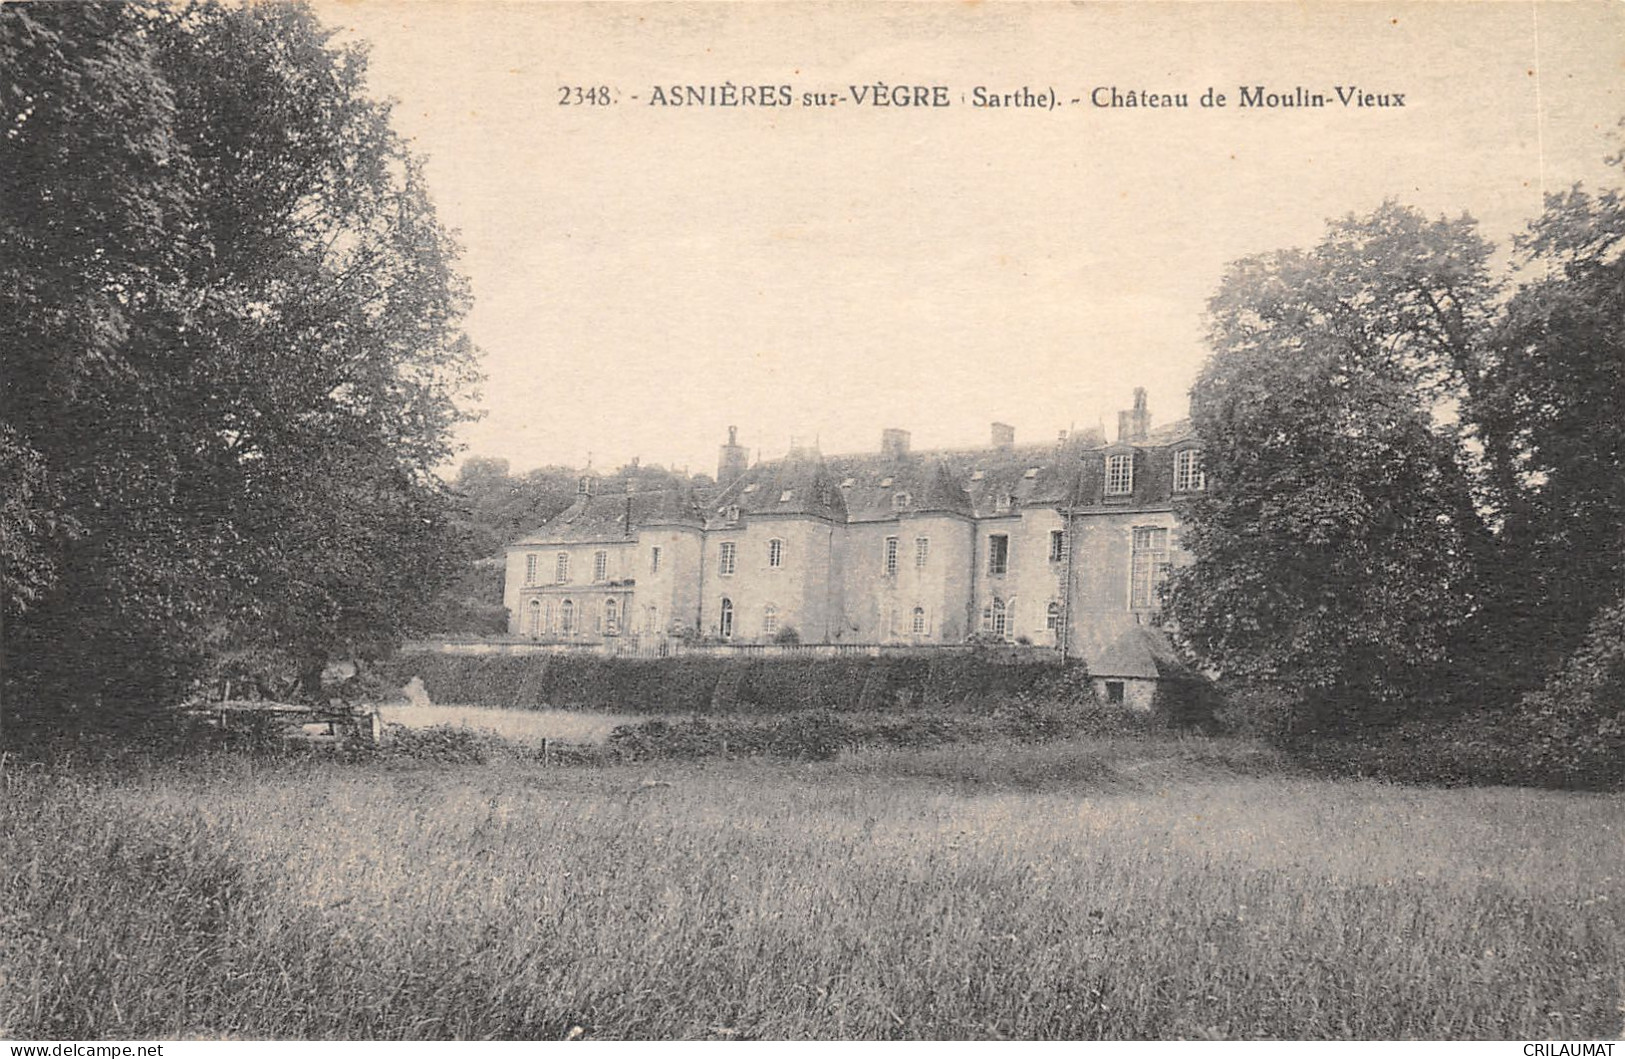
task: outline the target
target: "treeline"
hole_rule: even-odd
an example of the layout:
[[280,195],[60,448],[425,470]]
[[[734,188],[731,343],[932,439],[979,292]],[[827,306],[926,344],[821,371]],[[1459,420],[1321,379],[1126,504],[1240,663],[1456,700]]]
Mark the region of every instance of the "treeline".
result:
[[1479,772],[1560,782],[1625,779],[1625,369],[1625,205],[1618,190],[1575,189],[1547,196],[1545,212],[1515,241],[1513,264],[1502,272],[1471,217],[1430,219],[1397,204],[1331,222],[1319,245],[1246,258],[1232,265],[1209,306],[1211,354],[1193,391],[1192,419],[1203,442],[1208,489],[1184,505],[1184,543],[1196,562],[1171,578],[1167,608],[1188,648],[1224,679],[1243,718],[1299,740],[1334,735],[1381,741],[1398,724],[1414,752],[1497,761]]

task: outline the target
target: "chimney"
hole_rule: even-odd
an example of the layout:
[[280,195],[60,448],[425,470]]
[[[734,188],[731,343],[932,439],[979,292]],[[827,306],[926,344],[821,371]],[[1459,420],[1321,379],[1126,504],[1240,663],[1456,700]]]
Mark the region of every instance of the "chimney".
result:
[[1148,438],[1150,423],[1150,414],[1147,407],[1146,390],[1138,387],[1133,390],[1134,402],[1131,419],[1133,440],[1142,441]]
[[1120,411],[1118,422],[1118,441],[1123,442],[1148,440],[1150,425],[1150,415],[1147,406],[1145,389],[1136,387],[1133,392],[1134,402],[1132,410]]
[[1008,448],[1014,446],[1015,434],[1013,426],[1000,422],[994,422],[991,426],[991,445],[996,448]]
[[883,455],[890,459],[898,459],[907,455],[910,448],[910,431],[894,428],[887,428],[882,431],[881,450]]
[[717,476],[717,485],[725,487],[744,474],[748,466],[748,449],[738,444],[737,426],[728,426],[728,442],[720,447]]

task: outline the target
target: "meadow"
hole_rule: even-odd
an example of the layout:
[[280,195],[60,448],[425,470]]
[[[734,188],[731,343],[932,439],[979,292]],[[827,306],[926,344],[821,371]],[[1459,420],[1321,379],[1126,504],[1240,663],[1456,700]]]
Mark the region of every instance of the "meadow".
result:
[[6,767],[0,781],[0,1036],[19,1038],[1594,1038],[1620,1034],[1625,990],[1625,797],[1503,788],[1430,789],[1304,776],[1258,745],[1218,738],[1128,737],[846,753],[832,761],[721,760],[562,768],[499,753],[482,763],[227,754],[119,767]]

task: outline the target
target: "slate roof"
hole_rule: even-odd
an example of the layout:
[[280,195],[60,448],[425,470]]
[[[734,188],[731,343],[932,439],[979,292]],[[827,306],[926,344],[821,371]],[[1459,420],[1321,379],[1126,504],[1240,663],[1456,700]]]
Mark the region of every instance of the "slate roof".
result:
[[1106,678],[1152,679],[1192,679],[1198,675],[1181,660],[1164,630],[1153,626],[1136,624],[1126,618],[1119,620],[1103,620],[1091,614],[1088,619],[1080,622],[1080,652],[1091,676]]
[[618,541],[635,539],[638,526],[646,525],[688,525],[699,529],[703,524],[703,515],[692,488],[678,483],[664,489],[627,491],[624,484],[605,479],[596,481],[592,494],[577,497],[572,505],[514,544],[523,545]]
[[[1102,460],[1086,457],[1110,446],[1099,429],[1088,429],[1056,443],[913,451],[901,454],[868,453],[825,456],[803,449],[781,459],[758,462],[725,488],[697,491],[691,484],[675,480],[669,488],[632,492],[629,512],[625,481],[599,479],[595,490],[516,545],[631,539],[640,525],[673,524],[699,527],[725,520],[733,507],[743,516],[806,515],[837,522],[880,522],[911,513],[985,518],[1018,513],[1023,506],[1102,505]],[[1151,429],[1145,438],[1126,443],[1137,452],[1133,506],[1166,504],[1171,488],[1171,459],[1166,449],[1193,437],[1188,419]]]
[[[870,453],[823,456],[806,453],[756,464],[708,504],[714,515],[736,505],[742,514],[811,513],[839,521],[862,522],[890,520],[904,513],[951,513],[980,518],[1016,513],[1024,505],[1067,505],[1079,497],[1084,454],[1107,447],[1100,431],[1091,429],[1059,443],[916,451],[898,455]],[[837,488],[842,502],[811,504],[808,484],[819,467]],[[1189,433],[1183,421],[1161,428],[1133,446],[1156,448]],[[780,499],[787,489],[794,494],[789,502]],[[827,479],[817,478],[821,488]]]
[[797,453],[780,460],[756,464],[710,500],[709,507],[713,515],[720,516],[736,506],[742,514],[771,515],[809,515],[835,521],[847,521],[848,508],[837,478],[825,460],[815,454]]

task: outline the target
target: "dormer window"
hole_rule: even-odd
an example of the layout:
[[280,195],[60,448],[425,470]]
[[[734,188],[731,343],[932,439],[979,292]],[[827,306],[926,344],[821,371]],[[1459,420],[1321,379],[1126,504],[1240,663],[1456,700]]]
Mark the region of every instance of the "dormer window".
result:
[[793,490],[783,490],[779,498],[779,503],[785,503],[791,501],[794,495]]
[[737,506],[729,506],[725,512],[725,516],[728,522],[738,522],[740,518],[740,508]]
[[977,469],[979,470],[974,470],[970,477],[970,481],[982,481],[985,476],[983,470]]
[[745,486],[742,491],[747,494],[755,492],[758,488],[758,483],[752,483]]
[[1036,478],[1039,471],[1038,467],[1033,467],[1026,470],[1023,475],[1024,479],[1031,480]]
[[882,479],[879,484],[884,488],[888,488],[892,486],[894,481],[893,477],[889,476]]
[[1177,451],[1174,456],[1174,492],[1193,492],[1205,490],[1205,473],[1202,467],[1201,450],[1197,448],[1188,448]]
[[578,480],[578,487],[577,491],[579,496],[590,496],[593,492],[593,478],[590,476],[581,476]]
[[1002,492],[995,497],[995,514],[1006,514],[1010,512],[1013,498],[1010,494]]
[[841,489],[847,489],[855,486],[856,482],[855,478],[847,477],[840,484]]
[[1107,458],[1105,492],[1107,496],[1127,496],[1133,493],[1133,453],[1110,454]]
[[900,511],[906,509],[911,503],[911,496],[907,491],[895,493],[892,500],[892,505],[894,509]]

